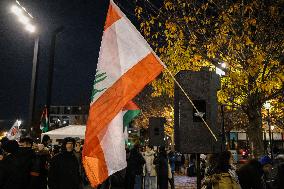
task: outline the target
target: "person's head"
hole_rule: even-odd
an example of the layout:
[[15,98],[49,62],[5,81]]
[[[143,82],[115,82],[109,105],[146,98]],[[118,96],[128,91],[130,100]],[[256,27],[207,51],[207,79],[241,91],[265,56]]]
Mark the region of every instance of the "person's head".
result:
[[21,147],[25,147],[32,148],[33,144],[33,140],[29,137],[24,137],[20,139],[19,142],[19,146]]
[[146,146],[146,152],[148,152],[152,151],[152,147],[150,146]]
[[167,153],[165,149],[165,146],[160,146],[159,149],[159,153],[164,155],[168,154]]
[[44,149],[44,145],[42,144],[38,144],[37,147],[38,151],[43,151]]
[[51,140],[49,136],[48,135],[44,135],[42,139],[42,145],[43,143],[45,147],[46,147],[51,144]]
[[58,154],[60,151],[60,146],[56,145],[54,145],[52,151],[53,155]]
[[7,141],[3,147],[3,150],[8,153],[12,154],[16,154],[17,153],[19,149],[19,145],[17,141],[13,140],[8,140],[10,141]]
[[75,144],[75,150],[76,152],[80,152],[81,150],[81,141],[79,140],[77,140]]
[[10,140],[6,137],[3,137],[0,141],[0,146],[1,148],[4,144],[5,145],[6,142]]
[[218,159],[217,164],[217,168],[222,171],[227,171],[231,166],[233,162],[233,160],[232,155],[230,151],[223,151],[225,152],[221,152]]
[[75,139],[70,137],[66,137],[68,138],[65,138],[62,145],[62,149],[68,152],[69,152],[73,151],[75,144]]
[[260,157],[259,161],[262,167],[263,172],[266,173],[270,172],[272,168],[272,161],[270,157],[266,155],[267,156],[264,156]]

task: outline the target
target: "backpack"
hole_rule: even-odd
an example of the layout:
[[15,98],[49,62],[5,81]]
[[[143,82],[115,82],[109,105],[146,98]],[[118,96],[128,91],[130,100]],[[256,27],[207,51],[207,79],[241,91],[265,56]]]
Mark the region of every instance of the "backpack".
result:
[[234,180],[236,179],[233,179],[229,173],[222,173],[218,174],[214,174],[216,178],[217,177],[218,178],[217,182],[213,184],[212,189],[241,189],[240,185]]

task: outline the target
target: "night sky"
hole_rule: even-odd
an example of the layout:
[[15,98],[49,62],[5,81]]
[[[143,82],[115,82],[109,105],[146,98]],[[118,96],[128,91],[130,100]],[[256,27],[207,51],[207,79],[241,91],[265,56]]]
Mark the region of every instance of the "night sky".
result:
[[[46,99],[47,75],[49,60],[49,49],[52,31],[59,26],[64,26],[64,31],[58,35],[57,40],[55,61],[52,100],[52,105],[85,105],[89,104],[91,91],[95,73],[104,23],[109,1],[107,0],[23,0],[19,1],[34,17],[40,38],[40,42],[38,78],[37,99],[36,106],[40,108],[44,106]],[[1,0],[0,3],[0,106],[0,120],[13,120],[20,118],[25,121],[27,121],[32,66],[34,39],[34,34],[30,34],[24,29],[22,25],[10,11],[10,7],[15,2],[12,0]],[[118,3],[122,10],[132,19],[134,18],[133,14],[134,6],[133,0],[124,0],[122,4]]]

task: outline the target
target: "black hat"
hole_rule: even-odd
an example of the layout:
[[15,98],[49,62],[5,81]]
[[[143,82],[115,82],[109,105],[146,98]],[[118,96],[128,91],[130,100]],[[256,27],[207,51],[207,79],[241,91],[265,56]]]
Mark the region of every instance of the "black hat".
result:
[[62,143],[62,146],[61,147],[64,152],[66,149],[66,145],[68,142],[72,142],[74,147],[75,145],[75,139],[71,137],[68,137],[64,138],[64,139]]
[[62,142],[66,144],[68,142],[73,142],[71,143],[75,144],[75,139],[71,137],[66,137],[65,139],[64,137],[64,142]]

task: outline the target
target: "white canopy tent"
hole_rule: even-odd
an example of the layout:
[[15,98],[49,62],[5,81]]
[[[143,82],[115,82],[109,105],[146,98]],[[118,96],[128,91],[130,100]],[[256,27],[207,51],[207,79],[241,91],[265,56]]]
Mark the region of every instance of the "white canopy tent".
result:
[[73,138],[77,137],[81,139],[85,139],[85,134],[86,126],[84,125],[71,125],[64,127],[49,131],[41,134],[41,139],[43,136],[44,135],[48,135],[52,141],[53,144],[55,144],[58,142],[55,140],[59,139],[63,139],[67,137],[73,137]]

